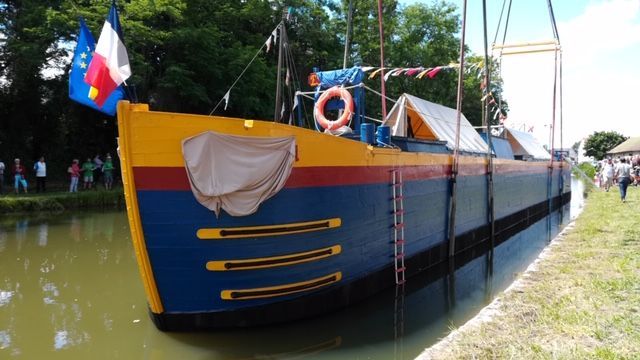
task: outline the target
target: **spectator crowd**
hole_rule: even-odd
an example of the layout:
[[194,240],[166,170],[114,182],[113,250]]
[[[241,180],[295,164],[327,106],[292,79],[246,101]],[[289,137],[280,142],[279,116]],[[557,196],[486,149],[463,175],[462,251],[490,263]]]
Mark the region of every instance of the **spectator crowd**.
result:
[[[97,189],[97,184],[102,183],[106,190],[110,190],[113,188],[114,174],[115,167],[110,153],[107,153],[104,159],[98,154],[93,157],[88,157],[81,165],[78,159],[73,159],[68,167],[66,172],[69,179],[68,192],[77,192],[80,184],[83,190]],[[30,171],[27,171],[27,166],[22,162],[20,158],[15,158],[12,164],[5,164],[0,158],[0,195],[11,192],[4,187],[13,186],[13,190],[15,194],[24,193],[28,193],[30,180],[35,180],[36,193],[43,193],[47,191],[47,177],[48,171],[45,157],[41,156],[38,160],[34,161]]]
[[608,192],[611,186],[615,185],[619,186],[621,201],[626,202],[627,189],[629,185],[638,186],[640,183],[640,155],[636,155],[634,156],[630,156],[618,157],[614,159],[610,158],[605,158],[598,163],[596,169],[597,171],[595,180],[597,185]]

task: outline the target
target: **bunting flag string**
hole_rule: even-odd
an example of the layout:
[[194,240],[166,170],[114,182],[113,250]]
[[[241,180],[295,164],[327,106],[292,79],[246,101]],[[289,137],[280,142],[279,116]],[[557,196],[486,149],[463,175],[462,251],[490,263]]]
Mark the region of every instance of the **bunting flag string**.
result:
[[[384,71],[384,81],[386,82],[393,77],[398,77],[402,75],[409,77],[414,77],[417,79],[433,79],[439,74],[447,71],[460,69],[460,64],[456,63],[450,63],[446,65],[431,67],[416,66],[412,67],[382,67],[364,66],[360,68],[364,73],[368,73],[368,79],[374,79]],[[505,111],[501,109],[498,103],[491,92],[487,92],[485,80],[482,80],[480,87],[484,94],[481,100],[488,101],[493,120],[498,120],[502,125],[506,119]],[[465,68],[465,72],[474,75],[479,79],[484,78],[484,61],[481,60],[476,63],[471,63]]]
[[371,71],[367,79],[373,79],[379,75],[385,69],[384,82],[388,81],[392,77],[397,77],[403,75],[410,77],[415,77],[422,80],[425,76],[432,80],[439,72],[444,70],[459,69],[459,64],[451,63],[451,64],[442,66],[430,67],[426,68],[421,66],[419,67],[409,67],[405,68],[397,67],[392,68],[388,67],[381,68],[368,66],[360,68],[366,73]]

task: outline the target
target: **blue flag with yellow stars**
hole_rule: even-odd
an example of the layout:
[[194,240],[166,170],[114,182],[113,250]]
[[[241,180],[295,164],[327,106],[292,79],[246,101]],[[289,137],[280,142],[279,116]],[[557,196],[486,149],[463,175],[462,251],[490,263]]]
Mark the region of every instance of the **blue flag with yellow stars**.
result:
[[105,102],[101,108],[89,97],[90,85],[84,82],[84,78],[89,65],[92,59],[95,46],[95,40],[85,23],[83,19],[80,19],[80,30],[77,38],[77,42],[69,77],[69,96],[72,100],[112,116],[116,114],[117,102],[124,97],[124,92],[122,86],[118,87],[109,97]]

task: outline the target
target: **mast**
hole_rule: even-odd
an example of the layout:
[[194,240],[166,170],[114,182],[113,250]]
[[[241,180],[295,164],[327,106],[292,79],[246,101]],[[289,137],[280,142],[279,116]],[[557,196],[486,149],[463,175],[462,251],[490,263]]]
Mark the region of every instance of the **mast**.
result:
[[386,101],[386,91],[385,87],[384,74],[384,40],[383,19],[382,4],[382,0],[378,0],[378,14],[379,24],[380,46],[380,60],[381,64],[380,66],[381,70],[380,74],[381,84],[381,91],[382,97],[381,101],[382,107],[382,116],[383,120],[387,118]]
[[278,27],[279,45],[278,57],[277,68],[277,76],[276,97],[275,102],[274,121],[279,123],[281,111],[281,72],[282,68],[283,46],[283,41],[282,30],[285,22],[281,22],[280,26]]
[[345,39],[344,57],[343,62],[343,69],[346,69],[347,65],[347,62],[349,51],[350,36],[352,25],[353,0],[349,0],[348,16],[347,21],[347,27]]
[[455,229],[457,186],[457,180],[459,157],[460,129],[461,113],[464,79],[465,51],[466,20],[467,6],[467,0],[463,0],[462,24],[460,46],[460,66],[458,80],[457,101],[456,130],[455,143],[451,174],[451,190],[450,197],[449,220],[448,234],[449,242],[449,257],[452,258],[455,253]]
[[491,124],[489,116],[490,112],[490,104],[489,97],[491,97],[491,76],[489,63],[487,25],[487,11],[486,0],[482,0],[483,12],[484,49],[485,94],[484,97],[485,101],[484,108],[484,122],[486,126],[487,148],[487,208],[489,227],[489,232],[491,255],[491,260],[489,269],[492,270],[493,266],[493,251],[495,244],[495,220],[494,197],[494,189],[493,174],[494,166],[492,152],[492,143]]

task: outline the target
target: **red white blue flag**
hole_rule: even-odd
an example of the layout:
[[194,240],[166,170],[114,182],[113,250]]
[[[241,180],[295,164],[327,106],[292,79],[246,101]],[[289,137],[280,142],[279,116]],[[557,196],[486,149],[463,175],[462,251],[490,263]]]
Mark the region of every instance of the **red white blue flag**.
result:
[[113,2],[107,19],[104,24],[90,64],[84,79],[87,84],[91,87],[88,95],[100,108],[109,97],[111,93],[115,90],[131,76],[131,71],[127,51],[122,40],[122,34],[115,2]]
[[91,87],[84,80],[88,67],[92,59],[95,48],[95,41],[91,33],[87,27],[83,19],[80,19],[80,29],[78,34],[76,47],[69,76],[69,98],[79,103],[112,116],[116,114],[116,108],[117,102],[125,97],[122,86],[118,87],[108,98],[100,108],[88,95]]

